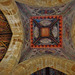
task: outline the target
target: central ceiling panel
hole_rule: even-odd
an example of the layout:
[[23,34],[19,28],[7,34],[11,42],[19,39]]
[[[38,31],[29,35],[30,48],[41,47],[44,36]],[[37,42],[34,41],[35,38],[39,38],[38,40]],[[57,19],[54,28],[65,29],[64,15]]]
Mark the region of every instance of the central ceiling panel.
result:
[[[31,32],[30,30],[31,34],[31,39],[30,37],[31,41],[31,47],[34,48],[58,48],[62,47],[62,16],[36,16],[38,17],[35,16],[33,17],[31,17],[30,22],[30,26]],[[44,22],[49,22],[49,24],[47,23]],[[42,23],[43,22],[45,23]]]

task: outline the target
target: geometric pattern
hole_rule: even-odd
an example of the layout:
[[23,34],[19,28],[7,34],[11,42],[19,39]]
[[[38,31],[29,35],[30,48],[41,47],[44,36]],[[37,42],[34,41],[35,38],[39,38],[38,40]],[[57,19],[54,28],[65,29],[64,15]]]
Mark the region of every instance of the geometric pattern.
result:
[[[25,44],[23,48],[23,51],[25,52],[22,53],[20,62],[21,62],[32,57],[37,56],[35,55],[49,54],[57,56],[66,58],[67,59],[75,60],[75,54],[74,50],[75,50],[74,44],[72,40],[71,33],[72,24],[74,16],[75,10],[74,11],[75,4],[75,0],[72,1],[72,2],[64,4],[60,6],[50,7],[51,8],[40,7],[36,8],[38,7],[28,6],[28,5],[17,2],[16,2],[19,8],[21,16],[23,23],[24,30],[25,34],[24,44]],[[54,48],[50,47],[49,46],[51,45],[55,45],[56,43],[50,41],[53,41],[47,38],[43,38],[39,40],[38,41],[36,44],[32,44],[34,43],[39,35],[39,29],[35,24],[36,23],[31,22],[33,23],[32,27],[33,25],[33,28],[31,29],[30,27],[30,20],[32,20],[35,18],[32,19],[32,17],[45,17],[49,16],[47,17],[54,16],[52,15],[58,16],[62,15],[63,19],[63,28],[62,33],[63,31],[63,36],[61,35],[60,37],[63,38],[63,46],[61,43],[61,47],[63,48],[55,47],[57,48],[53,47]],[[36,21],[44,26],[45,26],[52,23],[52,20],[53,20],[55,19],[51,19],[46,18],[38,19],[39,18],[35,19]],[[59,29],[58,30],[56,25],[54,25],[52,31],[52,33],[57,41],[59,42],[59,39],[56,39],[56,37],[59,37]],[[31,33],[33,33],[33,36],[32,34],[30,38],[30,33]],[[33,30],[32,32],[29,30],[32,29],[30,30],[34,29]],[[45,47],[45,44],[46,46],[49,45],[47,46],[49,47]],[[48,21],[44,21],[46,20],[50,20]],[[48,31],[46,28],[46,32]],[[37,47],[37,45],[39,46],[41,47]],[[34,25],[36,26],[34,28]],[[57,26],[59,27],[59,25]],[[32,42],[33,40],[34,42]],[[43,45],[44,47],[42,47]],[[51,20],[51,23],[50,21]]]
[[60,15],[53,16],[55,15],[51,16],[34,16],[30,18],[30,30],[31,38],[30,36],[31,44],[31,48],[56,48],[60,47],[61,49],[62,45],[62,16]]

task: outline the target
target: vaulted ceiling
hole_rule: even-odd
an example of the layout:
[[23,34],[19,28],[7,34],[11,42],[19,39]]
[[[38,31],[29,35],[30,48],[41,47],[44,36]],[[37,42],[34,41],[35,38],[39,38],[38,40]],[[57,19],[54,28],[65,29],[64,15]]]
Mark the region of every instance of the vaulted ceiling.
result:
[[[74,23],[75,17],[75,8],[74,10],[75,4],[75,0],[37,0],[19,0],[13,1],[15,0],[0,0],[0,9],[2,10],[0,20],[1,28],[0,33],[1,33],[0,35],[1,43],[0,41],[1,57],[0,70],[0,74],[3,75],[10,75],[12,71],[13,74],[11,75],[16,75],[25,74],[29,75],[38,70],[40,70],[47,67],[53,68],[60,71],[66,74],[71,75],[75,75],[75,62],[73,62],[75,59],[75,22]],[[15,66],[17,67],[13,70],[13,72],[12,70]],[[3,56],[4,58],[2,61]],[[19,65],[16,66],[16,64],[17,64]],[[12,36],[12,40],[11,37],[11,35]],[[60,72],[58,73],[62,74]],[[11,30],[10,28],[11,25]],[[13,37],[12,34],[13,32]],[[9,25],[10,23],[10,27]],[[12,32],[10,31],[12,30]],[[7,50],[7,54],[6,52]],[[47,55],[44,55],[45,54]],[[32,58],[33,57],[35,58]],[[48,69],[49,71],[49,68]]]
[[[23,23],[24,31],[24,35],[25,37],[24,42],[24,46],[22,51],[23,51],[21,55],[21,61],[32,57],[36,55],[49,54],[56,56],[59,56],[64,57],[68,59],[73,59],[73,61],[75,57],[74,50],[74,46],[72,42],[70,30],[71,30],[72,21],[73,21],[72,17],[74,12],[74,1],[72,2],[70,2],[66,4],[61,5],[63,4],[61,3],[63,2],[67,2],[67,1],[58,1],[57,3],[61,4],[60,6],[55,7],[36,7],[30,6],[24,3],[29,3],[29,1],[22,1],[18,0],[16,1],[20,1],[15,3],[17,4],[17,5],[19,9],[21,15],[21,19]],[[7,50],[11,39],[12,33],[8,22],[2,12],[0,10],[0,23],[1,21],[0,26],[1,26],[0,29],[0,40],[1,38],[0,42],[1,48],[0,47],[1,51],[1,59],[3,58]],[[61,26],[59,25],[60,24],[56,25],[54,25],[58,22],[53,21],[58,17],[58,14],[59,16],[60,14],[59,19],[61,15],[62,20],[61,18],[61,20],[64,25],[61,25],[63,26],[58,30],[62,30],[61,32],[57,30],[59,29],[57,28]],[[36,27],[30,28],[30,23],[29,21],[31,17],[34,19],[31,23],[31,24],[35,23],[36,24],[32,25]],[[36,44],[32,45],[31,44],[30,39],[31,41],[30,34],[31,36],[32,36],[33,40],[33,42]],[[49,25],[52,25],[53,23],[52,30]],[[61,45],[57,45],[57,43],[60,43],[61,40],[61,42]],[[35,2],[34,6],[36,4],[37,6],[39,5]],[[48,32],[51,32],[49,33],[48,34],[47,36],[47,31]],[[52,15],[56,15],[57,16],[50,16]],[[31,30],[28,29],[35,29],[33,30],[29,31]],[[61,33],[60,36],[59,35],[58,33]],[[67,48],[66,45],[66,44],[68,44]],[[61,37],[61,39],[60,41],[60,38],[58,37]],[[31,35],[31,34],[35,34],[33,35]],[[42,24],[42,29],[41,27]],[[65,43],[62,42],[64,41]],[[42,2],[41,0],[40,2]],[[43,2],[45,2],[44,0]],[[22,2],[20,3],[18,2]],[[40,19],[39,17],[40,15]],[[49,17],[51,18],[48,18]],[[38,26],[35,26],[36,25]],[[67,38],[64,38],[65,37]],[[72,43],[69,43],[70,42]]]
[[[25,37],[24,42],[24,47],[22,51],[23,51],[21,55],[21,61],[25,61],[23,60],[30,58],[34,56],[35,57],[36,55],[49,54],[60,57],[65,57],[63,58],[74,60],[75,58],[75,53],[74,49],[75,50],[73,42],[71,38],[71,32],[70,32],[72,27],[73,17],[74,19],[74,15],[75,9],[74,11],[75,4],[74,6],[75,2],[75,1],[74,1],[55,7],[35,7],[22,3],[16,2],[17,5],[19,9],[21,15],[22,23],[23,21],[24,33]],[[52,16],[53,15],[55,16]]]

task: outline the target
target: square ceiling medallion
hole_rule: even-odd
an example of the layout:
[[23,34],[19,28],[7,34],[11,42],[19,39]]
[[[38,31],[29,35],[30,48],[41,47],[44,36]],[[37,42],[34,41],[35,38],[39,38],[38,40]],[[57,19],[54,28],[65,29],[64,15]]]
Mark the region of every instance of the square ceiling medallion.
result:
[[59,16],[34,16],[30,18],[30,32],[31,38],[30,36],[31,44],[31,48],[51,48],[56,47],[54,48],[62,47],[62,16],[58,15]]

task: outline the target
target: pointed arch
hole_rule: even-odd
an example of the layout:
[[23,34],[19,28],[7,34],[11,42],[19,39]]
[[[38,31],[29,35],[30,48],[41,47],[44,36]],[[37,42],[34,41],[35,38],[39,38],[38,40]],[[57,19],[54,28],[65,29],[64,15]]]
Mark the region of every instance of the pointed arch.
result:
[[0,9],[3,13],[8,21],[11,29],[12,31],[12,35],[13,33],[12,37],[9,47],[6,54],[3,59],[0,63],[0,75],[10,75],[11,72],[15,65],[18,64],[19,58],[20,60],[21,51],[23,44],[23,29],[21,20],[18,8],[14,0],[0,0]]
[[75,68],[74,70],[75,66],[75,62],[73,61],[62,58],[58,58],[54,56],[48,55],[43,55],[41,56],[35,57],[27,60],[17,65],[13,71],[12,70],[12,75],[30,75],[35,72],[42,69],[47,67],[51,67],[52,68],[60,71],[68,75],[75,75]]

